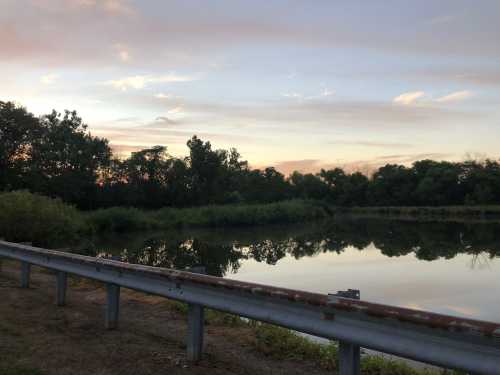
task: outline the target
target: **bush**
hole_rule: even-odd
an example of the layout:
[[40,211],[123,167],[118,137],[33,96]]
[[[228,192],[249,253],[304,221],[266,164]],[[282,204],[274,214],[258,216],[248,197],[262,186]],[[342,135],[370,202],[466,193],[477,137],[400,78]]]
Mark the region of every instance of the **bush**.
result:
[[247,204],[217,205],[181,209],[165,208],[158,211],[153,215],[155,219],[161,227],[183,226],[206,227],[236,226],[257,225],[298,222],[326,218],[329,214],[324,207],[313,202],[305,201],[295,200],[265,204],[255,204],[251,205]]
[[85,218],[89,227],[98,233],[111,232],[119,232],[156,229],[165,229],[179,227],[209,227],[242,226],[300,222],[324,218],[330,215],[323,205],[313,202],[297,200],[266,204],[243,205],[241,204],[217,205],[187,208],[165,208],[154,211],[146,211],[134,208],[115,207],[106,209],[102,209],[85,214]]
[[30,242],[37,246],[54,246],[72,243],[78,239],[80,232],[84,230],[84,224],[80,213],[73,207],[64,203],[59,199],[53,199],[35,194],[25,191],[17,191],[13,192],[0,193],[0,236],[8,241],[17,242]]
[[135,208],[119,207],[112,207],[114,208],[101,209],[85,214],[85,218],[88,226],[93,230],[100,233],[107,232],[121,232],[143,230],[153,229],[158,226],[147,212]]

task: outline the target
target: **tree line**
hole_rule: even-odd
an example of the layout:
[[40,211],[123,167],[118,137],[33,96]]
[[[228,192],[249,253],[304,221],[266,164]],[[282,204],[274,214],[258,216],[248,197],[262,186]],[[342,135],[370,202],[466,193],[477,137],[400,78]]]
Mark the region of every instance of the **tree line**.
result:
[[358,172],[348,173],[340,168],[322,170],[317,174],[294,172],[287,177],[272,167],[261,169],[251,168],[234,147],[229,150],[214,149],[210,142],[202,140],[195,135],[187,142],[188,156],[176,157],[169,154],[166,146],[156,146],[131,153],[128,158],[121,159],[113,155],[108,139],[93,136],[86,125],[75,111],[66,111],[62,114],[55,112],[42,116],[35,116],[25,108],[14,103],[0,101],[0,191],[25,189],[52,197],[58,197],[85,210],[117,206],[131,206],[151,209],[168,206],[182,207],[232,203],[265,203],[298,198],[320,200],[339,206],[422,206],[500,204],[500,164],[496,160],[455,162],[425,160],[417,161],[411,166],[388,164],[379,168],[371,177]]

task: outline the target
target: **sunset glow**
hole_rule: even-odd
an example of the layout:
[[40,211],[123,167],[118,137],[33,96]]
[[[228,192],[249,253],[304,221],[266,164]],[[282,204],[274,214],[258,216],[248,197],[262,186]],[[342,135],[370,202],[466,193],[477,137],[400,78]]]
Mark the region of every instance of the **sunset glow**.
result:
[[173,156],[187,154],[185,142],[194,134],[220,148],[236,147],[253,166],[274,165],[282,171],[318,171],[321,167],[339,165],[352,170],[368,171],[377,166],[392,162],[407,164],[419,159],[462,160],[468,156],[499,158],[498,141],[500,137],[500,2],[495,0],[476,2],[462,0],[369,2],[365,1],[218,1],[202,7],[201,1],[49,0],[3,0],[0,5],[0,101],[15,100],[37,115],[67,109],[77,109],[93,134],[109,138],[115,152],[124,155],[146,146],[165,145]]

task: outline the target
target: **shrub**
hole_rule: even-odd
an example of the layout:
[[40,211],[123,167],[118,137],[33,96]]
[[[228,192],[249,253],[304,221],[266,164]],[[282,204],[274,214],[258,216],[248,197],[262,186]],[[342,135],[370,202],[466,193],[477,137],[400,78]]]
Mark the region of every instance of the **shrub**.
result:
[[135,208],[119,207],[112,207],[114,208],[101,209],[91,212],[85,214],[85,218],[88,226],[93,230],[101,233],[106,232],[119,232],[143,230],[153,229],[157,226],[154,221],[147,212]]
[[84,224],[80,213],[72,206],[65,204],[59,199],[53,199],[28,192],[29,191],[16,191],[12,192],[0,193],[0,236],[8,241],[19,242],[30,242],[38,246],[54,246],[71,243],[78,239],[80,232],[84,230]]

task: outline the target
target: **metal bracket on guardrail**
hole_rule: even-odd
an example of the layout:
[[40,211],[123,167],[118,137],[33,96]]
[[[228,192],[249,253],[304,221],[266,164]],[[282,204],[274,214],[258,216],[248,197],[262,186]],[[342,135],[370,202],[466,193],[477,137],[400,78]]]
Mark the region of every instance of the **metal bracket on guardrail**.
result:
[[[353,343],[346,341],[339,341],[339,350],[338,354],[339,364],[339,375],[360,375],[360,347]],[[337,297],[346,298],[357,300],[360,300],[360,290],[354,289],[349,289],[345,291],[339,291],[334,294],[329,294],[329,300],[333,302]]]
[[348,298],[358,300],[360,300],[360,290],[354,289],[349,289],[345,291],[338,291],[337,293],[333,294],[329,294],[329,296],[336,296],[344,298]]

